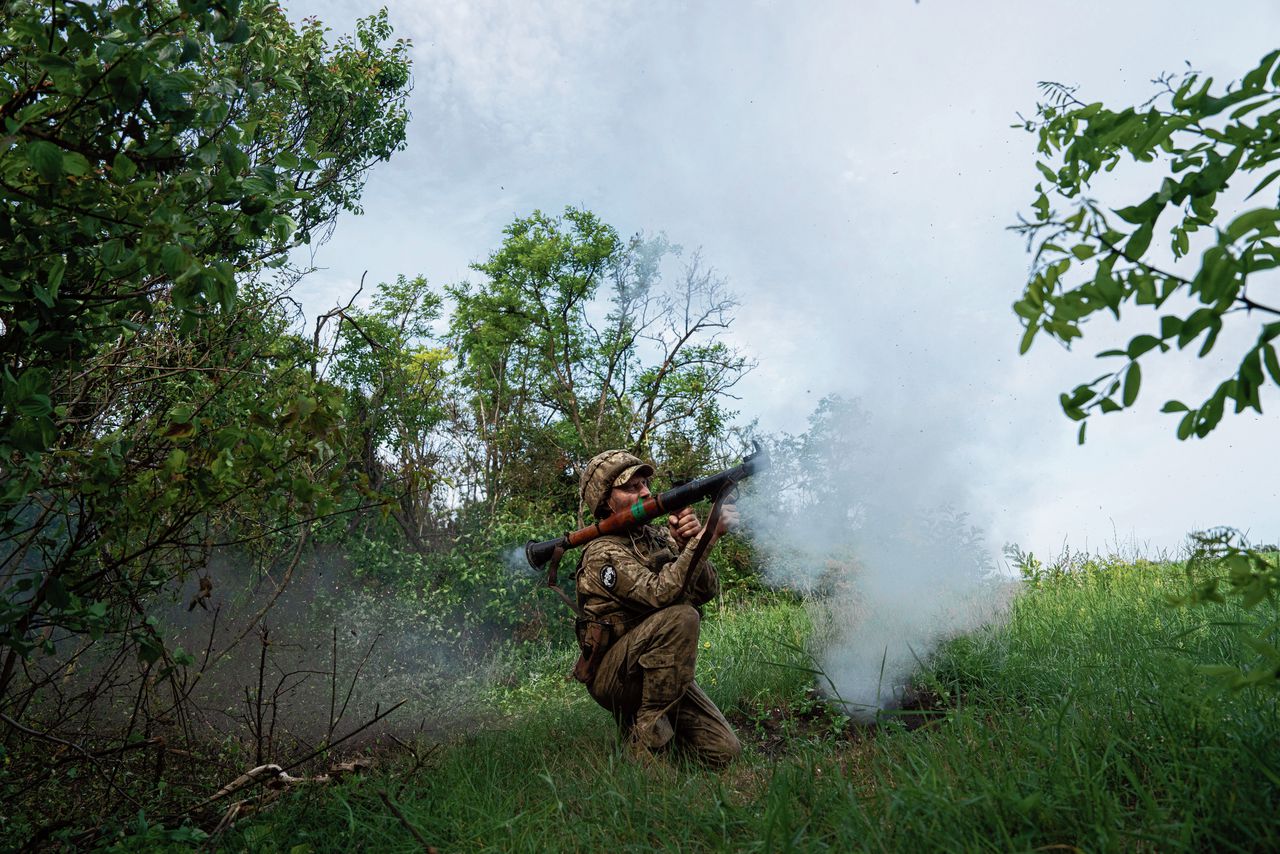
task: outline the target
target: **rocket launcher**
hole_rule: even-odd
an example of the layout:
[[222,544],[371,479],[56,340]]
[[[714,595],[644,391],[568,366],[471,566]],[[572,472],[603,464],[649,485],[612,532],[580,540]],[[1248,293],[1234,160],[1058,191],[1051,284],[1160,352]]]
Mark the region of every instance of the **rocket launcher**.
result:
[[[743,458],[741,463],[718,473],[682,484],[660,494],[638,501],[630,507],[580,529],[556,538],[539,542],[530,540],[525,547],[526,558],[534,569],[541,570],[552,561],[552,569],[564,551],[583,546],[601,536],[624,533],[639,527],[655,518],[673,513],[704,499],[715,499],[727,493],[737,484],[759,471],[767,469],[769,463],[768,454],[754,442],[755,450]],[[554,575],[550,575],[548,584],[554,586]]]

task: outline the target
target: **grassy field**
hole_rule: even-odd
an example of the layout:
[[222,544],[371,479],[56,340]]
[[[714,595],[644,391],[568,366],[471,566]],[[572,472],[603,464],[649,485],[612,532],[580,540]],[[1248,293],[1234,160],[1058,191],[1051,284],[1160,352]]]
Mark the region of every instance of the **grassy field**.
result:
[[421,851],[426,843],[442,851],[655,850],[808,851],[1007,850],[1274,850],[1280,847],[1280,724],[1274,692],[1223,693],[1194,670],[1198,663],[1234,662],[1239,646],[1229,622],[1242,617],[1225,606],[1180,610],[1165,603],[1187,583],[1175,566],[1094,562],[1032,584],[1014,601],[1007,623],[953,641],[937,651],[916,681],[934,712],[925,718],[885,717],[876,727],[855,726],[814,697],[802,647],[811,626],[802,605],[786,601],[722,607],[705,621],[698,679],[734,720],[747,747],[743,760],[719,774],[677,759],[644,766],[623,758],[611,720],[563,676],[571,663],[568,650],[545,650],[510,661],[510,678],[493,690],[489,703],[502,722],[420,756],[336,787],[301,790],[218,840],[231,851]]

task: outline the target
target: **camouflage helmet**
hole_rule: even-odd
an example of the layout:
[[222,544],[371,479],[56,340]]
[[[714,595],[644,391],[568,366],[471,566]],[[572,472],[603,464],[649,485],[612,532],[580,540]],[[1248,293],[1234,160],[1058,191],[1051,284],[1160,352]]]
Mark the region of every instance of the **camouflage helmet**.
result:
[[627,451],[614,449],[602,452],[591,459],[582,472],[580,483],[580,492],[583,506],[589,509],[596,518],[603,518],[608,515],[606,499],[610,489],[624,484],[636,474],[651,476],[655,472],[652,466]]

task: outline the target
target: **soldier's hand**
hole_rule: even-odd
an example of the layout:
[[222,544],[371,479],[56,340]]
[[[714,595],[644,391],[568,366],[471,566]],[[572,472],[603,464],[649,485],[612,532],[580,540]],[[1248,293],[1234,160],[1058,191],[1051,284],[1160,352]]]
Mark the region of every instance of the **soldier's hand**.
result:
[[718,521],[716,536],[718,537],[730,531],[736,529],[740,521],[738,512],[735,504],[731,502],[725,502],[722,506]]
[[702,531],[702,524],[693,509],[687,507],[669,515],[668,520],[669,529],[678,546],[682,548]]

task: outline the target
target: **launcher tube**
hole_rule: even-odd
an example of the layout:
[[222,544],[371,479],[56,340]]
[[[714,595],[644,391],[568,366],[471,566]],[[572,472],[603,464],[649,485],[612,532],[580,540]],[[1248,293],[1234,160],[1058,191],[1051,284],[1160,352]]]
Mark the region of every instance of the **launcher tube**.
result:
[[715,498],[724,488],[732,486],[768,467],[768,455],[757,446],[756,451],[745,457],[740,464],[720,472],[673,488],[660,494],[638,501],[630,507],[587,526],[554,539],[539,542],[529,541],[526,545],[526,558],[534,569],[542,569],[558,547],[565,550],[582,546],[601,536],[623,533],[634,529],[657,517],[674,513],[701,500]]

